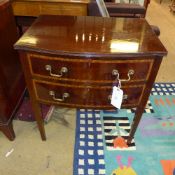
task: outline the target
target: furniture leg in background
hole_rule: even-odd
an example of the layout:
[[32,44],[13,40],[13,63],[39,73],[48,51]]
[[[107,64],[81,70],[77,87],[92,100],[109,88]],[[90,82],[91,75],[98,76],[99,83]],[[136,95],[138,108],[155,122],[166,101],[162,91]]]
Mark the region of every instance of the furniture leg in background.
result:
[[23,96],[25,91],[25,85],[22,71],[21,66],[19,60],[18,54],[13,48],[13,44],[17,41],[18,37],[17,29],[15,23],[15,22],[10,3],[8,0],[1,0],[0,3],[0,17],[1,21],[0,26],[0,130],[7,136],[9,140],[14,140],[15,136],[13,128],[12,121],[18,107],[22,101]]

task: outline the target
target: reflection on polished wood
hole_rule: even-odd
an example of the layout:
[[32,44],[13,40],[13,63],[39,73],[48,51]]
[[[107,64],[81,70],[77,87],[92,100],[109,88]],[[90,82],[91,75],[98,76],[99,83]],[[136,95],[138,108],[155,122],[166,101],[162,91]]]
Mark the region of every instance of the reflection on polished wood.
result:
[[16,47],[26,49],[30,48],[30,50],[36,51],[40,50],[46,53],[57,54],[65,55],[65,51],[69,55],[76,55],[87,56],[85,57],[101,54],[103,54],[102,59],[108,56],[116,58],[116,54],[122,56],[130,54],[130,56],[141,54],[142,57],[137,58],[142,60],[143,56],[147,56],[153,52],[154,53],[163,55],[166,53],[164,48],[159,40],[151,30],[148,24],[145,19],[115,18],[88,17],[80,17],[70,16],[64,17],[52,16],[44,16],[46,15],[40,17],[40,19],[18,42]]
[[47,0],[41,0],[43,1],[37,0],[13,0],[12,3],[13,11],[15,16],[38,16],[42,14],[59,15],[72,15],[83,16],[87,15],[87,5],[89,2],[89,0]]
[[[122,104],[122,108],[130,108],[137,107],[129,139],[127,144],[131,143],[143,112],[160,65],[163,56],[168,53],[158,38],[153,32],[145,19],[113,18],[91,17],[63,16],[40,16],[32,26],[15,45],[15,49],[19,50],[27,84],[36,118],[42,139],[46,139],[43,121],[39,105],[40,103],[57,105],[69,107],[104,109],[110,109],[115,108],[110,104],[110,100],[113,86],[118,83],[117,78],[122,79],[122,87],[125,97]],[[128,73],[132,70],[132,74]],[[62,71],[63,69],[67,71]]]

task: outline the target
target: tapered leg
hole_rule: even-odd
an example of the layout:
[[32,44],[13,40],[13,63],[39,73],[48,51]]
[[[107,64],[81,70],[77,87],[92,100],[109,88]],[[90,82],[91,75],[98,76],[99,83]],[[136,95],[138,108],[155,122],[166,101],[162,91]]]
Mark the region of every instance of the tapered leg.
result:
[[11,122],[7,125],[2,125],[1,124],[0,129],[7,138],[11,141],[13,141],[15,138],[15,134],[13,128],[12,122]]
[[145,108],[147,102],[154,82],[158,71],[161,63],[162,59],[161,57],[156,57],[159,59],[155,59],[153,64],[153,68],[151,72],[150,73],[150,78],[147,83],[144,91],[142,97],[142,99],[139,104],[136,110],[134,118],[132,124],[131,129],[128,140],[127,141],[128,144],[131,143],[132,140],[136,131],[141,118]]
[[130,132],[129,137],[127,141],[127,144],[130,144],[134,136],[136,131],[141,118],[144,111],[144,107],[139,107],[141,108],[137,107],[137,110],[136,110],[134,118],[132,123]]
[[31,101],[32,105],[34,112],[33,110],[35,117],[36,121],[39,129],[42,140],[45,141],[46,139],[45,129],[44,126],[44,122],[41,111],[41,107],[40,107],[39,103],[35,102],[32,100]]

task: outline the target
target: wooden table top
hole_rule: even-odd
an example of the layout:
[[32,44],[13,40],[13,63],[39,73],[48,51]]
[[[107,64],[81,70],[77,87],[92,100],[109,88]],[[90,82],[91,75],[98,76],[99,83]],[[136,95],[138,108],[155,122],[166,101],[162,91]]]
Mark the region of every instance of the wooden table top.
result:
[[129,54],[130,55],[138,55],[147,56],[151,54],[154,55],[160,55],[162,56],[168,54],[165,48],[158,38],[154,33],[145,19],[129,18],[109,18],[81,16],[78,17],[74,16],[54,16],[44,15],[39,17],[29,30],[25,33],[15,45],[15,48],[18,49],[34,51],[41,51],[45,53],[54,54],[65,54],[85,56],[87,57],[92,55],[97,56],[103,55],[105,57],[113,55],[125,56]]
[[89,0],[12,0],[12,2],[53,2],[68,3],[80,3],[87,4],[91,1]]

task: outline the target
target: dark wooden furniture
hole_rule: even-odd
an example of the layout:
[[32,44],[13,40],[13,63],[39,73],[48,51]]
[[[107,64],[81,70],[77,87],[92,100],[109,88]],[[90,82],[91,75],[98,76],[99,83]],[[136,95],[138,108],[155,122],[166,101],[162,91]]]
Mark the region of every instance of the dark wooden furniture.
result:
[[[142,5],[139,1],[134,1],[136,2],[132,1],[133,2],[129,1],[127,2],[121,1],[118,3],[115,2],[115,0],[104,0],[106,5],[110,9],[112,9],[108,11],[111,11],[111,15],[109,16],[117,16],[115,15],[120,16],[118,15],[123,16],[125,13],[128,16],[138,16],[142,15],[142,17],[145,17],[147,10],[149,3],[150,5],[150,0],[144,0]],[[114,9],[116,6],[116,10]]]
[[107,8],[110,15],[110,17],[117,17],[115,16],[120,17],[145,17],[146,13],[146,9],[145,7],[138,4],[129,4],[121,3],[117,3],[107,2],[109,3],[104,3],[106,4],[106,8]]
[[162,57],[168,53],[158,38],[152,31],[145,19],[129,18],[116,18],[61,16],[41,16],[15,45],[15,49],[19,50],[21,62],[23,66],[28,89],[30,94],[31,100],[42,139],[46,139],[43,120],[41,116],[40,103],[56,105],[68,107],[100,109],[110,109],[114,108],[110,103],[110,98],[112,91],[112,86],[116,81],[117,73],[122,81],[122,88],[124,92],[125,98],[122,105],[123,108],[137,108],[130,135],[128,142],[129,144],[133,137],[142,115],[145,106],[162,60]]
[[9,1],[5,0],[1,0],[0,3],[0,20],[1,18],[0,27],[0,130],[10,139],[8,140],[12,140],[16,137],[15,136],[12,125],[12,121],[13,117],[23,95],[25,87],[23,75],[17,51],[16,52],[13,48],[13,44],[17,41],[18,38],[15,23],[14,17],[12,13],[12,9],[10,4]]

